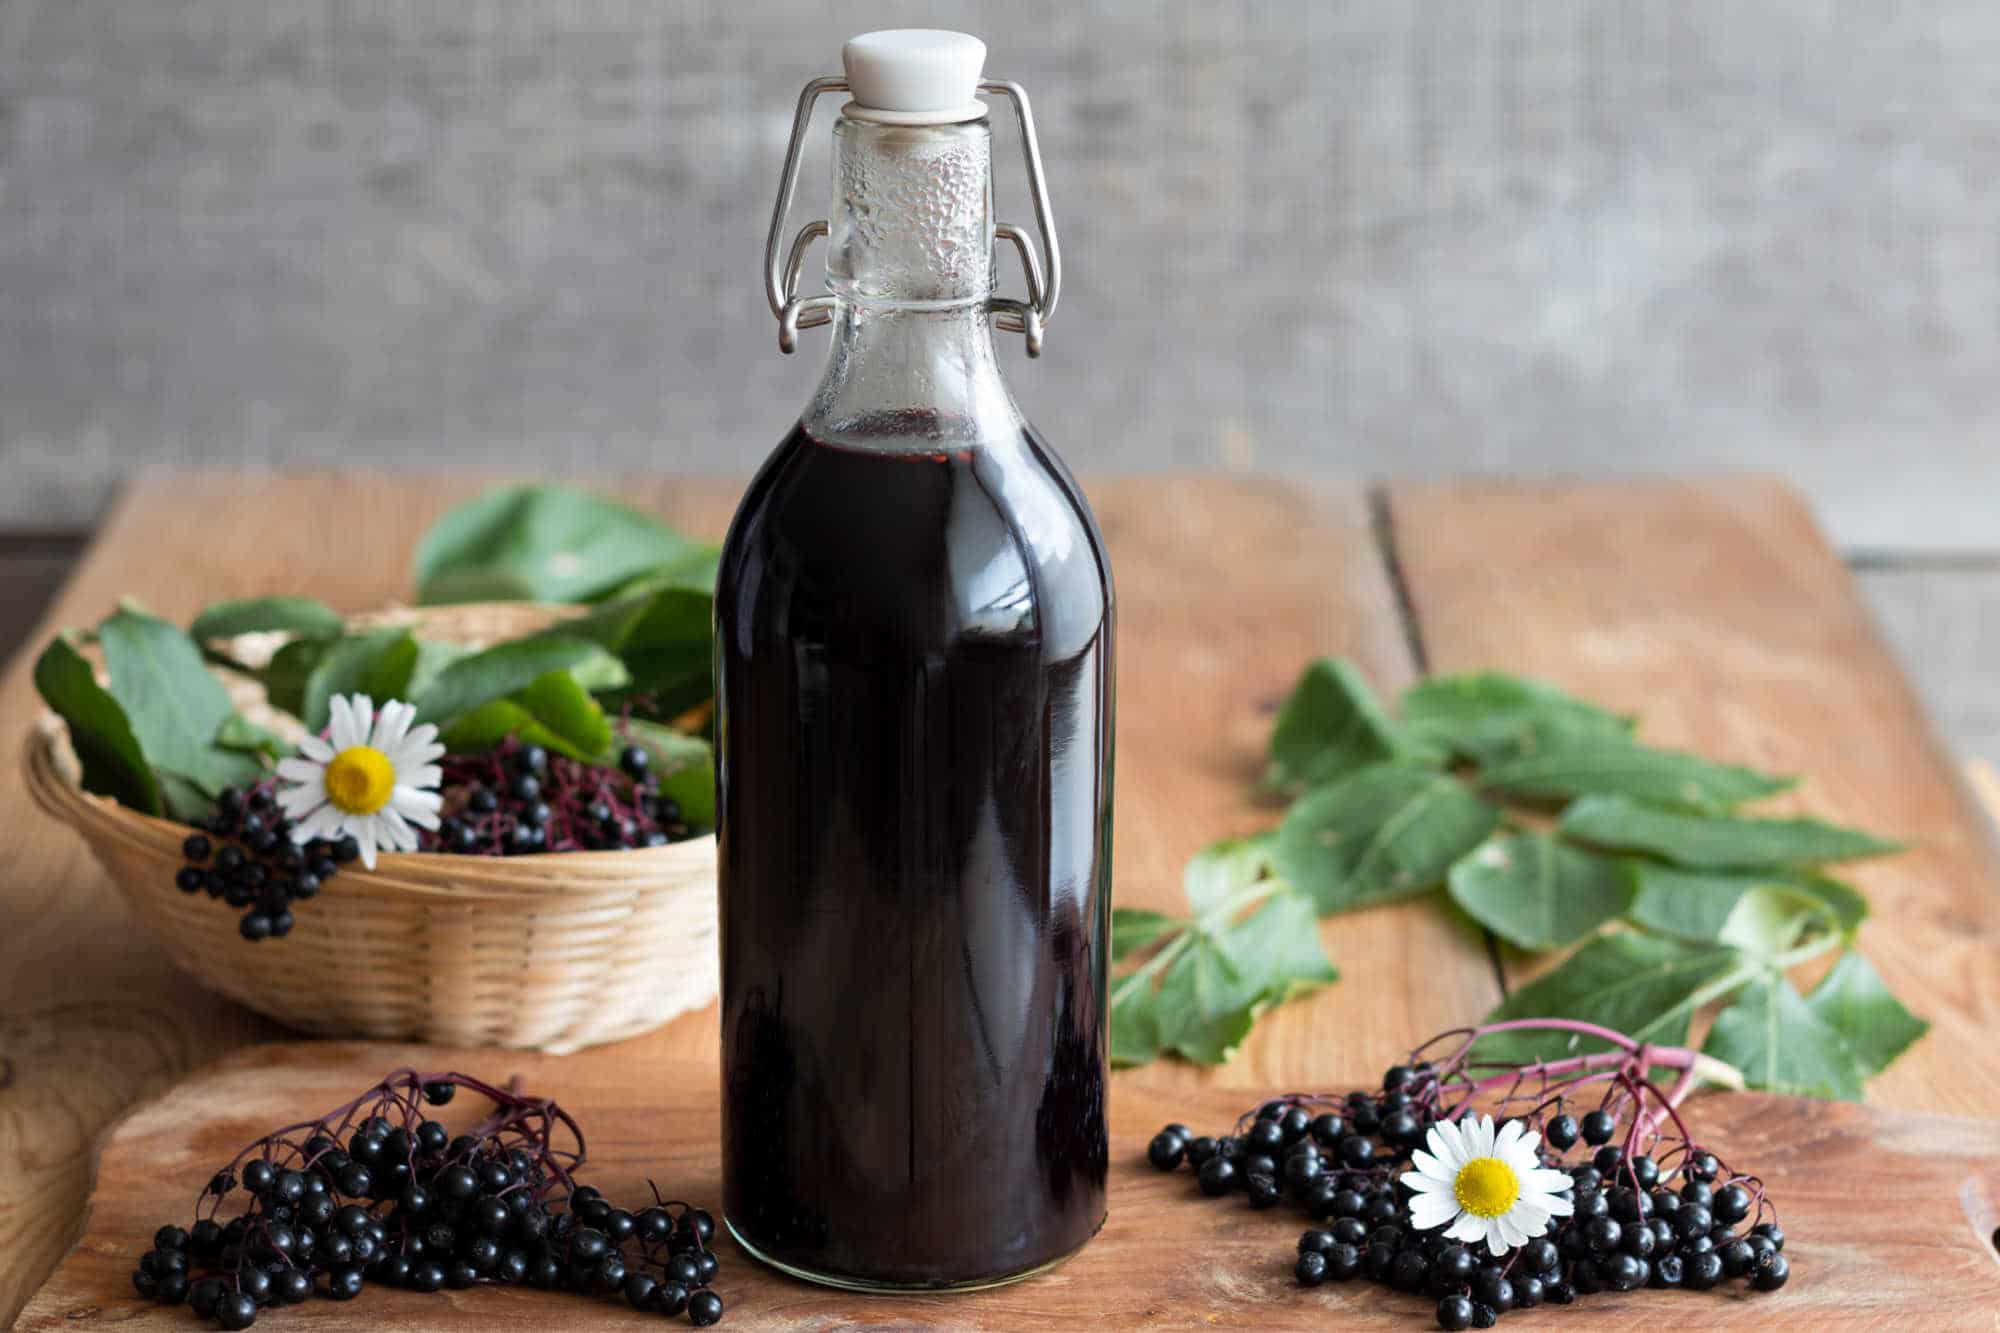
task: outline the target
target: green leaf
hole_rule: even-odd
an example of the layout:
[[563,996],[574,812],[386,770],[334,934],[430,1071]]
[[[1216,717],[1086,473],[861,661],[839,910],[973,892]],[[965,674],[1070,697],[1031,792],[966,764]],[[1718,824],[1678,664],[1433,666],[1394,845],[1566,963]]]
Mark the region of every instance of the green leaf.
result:
[[1864,895],[1846,883],[1823,875],[1802,873],[1789,880],[1789,887],[1818,899],[1832,914],[1843,933],[1852,936],[1869,914],[1869,905]]
[[273,732],[237,714],[232,714],[219,729],[214,742],[223,748],[250,754],[261,754],[275,760],[289,756],[294,748]]
[[1116,964],[1135,952],[1144,951],[1171,934],[1187,927],[1187,922],[1155,911],[1132,908],[1113,908],[1111,922],[1111,961]]
[[1930,1024],[1910,1013],[1889,991],[1870,963],[1856,951],[1848,949],[1806,999],[1806,1006],[1843,1039],[1865,1075],[1878,1074],[1928,1031]]
[[1337,981],[1340,974],[1324,953],[1314,906],[1309,897],[1289,888],[1280,888],[1263,901],[1253,914],[1217,932],[1214,942],[1244,979],[1257,987],[1259,1008],[1285,1002]]
[[1733,1004],[1718,1015],[1702,1051],[1741,1070],[1750,1086],[1792,1095],[1857,1100],[1861,1097],[1863,1070],[1841,1035],[1817,1014],[1782,975],[1767,972],[1745,986]]
[[1163,975],[1156,999],[1160,1046],[1201,1064],[1220,1064],[1230,1058],[1251,1030],[1263,999],[1263,988],[1243,975],[1212,938],[1197,935]]
[[1688,871],[1639,860],[1630,861],[1639,889],[1629,914],[1635,924],[1691,941],[1732,943],[1760,954],[1773,955],[1792,947],[1812,925],[1830,931],[1849,932],[1860,918],[1847,919],[1856,906],[1865,914],[1865,903],[1842,884],[1789,871],[1755,872]]
[[44,702],[67,723],[72,748],[81,762],[83,790],[113,798],[126,807],[147,814],[160,814],[162,803],[158,783],[122,706],[97,683],[91,665],[66,638],[58,638],[51,642],[38,659],[34,671],[34,683]]
[[433,684],[440,673],[454,662],[473,654],[476,650],[466,645],[453,642],[418,639],[417,644],[417,657],[406,686],[406,700],[421,696]]
[[377,707],[388,700],[404,698],[419,655],[416,641],[407,629],[385,628],[343,638],[327,644],[306,678],[299,715],[308,730],[317,733],[326,727],[330,719],[330,699],[336,695],[367,694]]
[[1406,690],[1401,702],[1403,733],[1414,741],[1434,745],[1483,765],[1497,764],[1551,745],[1589,736],[1622,737],[1630,734],[1633,720],[1605,711],[1538,680],[1497,673],[1475,673],[1431,678]]
[[721,547],[703,544],[692,544],[681,556],[649,569],[605,594],[606,601],[649,595],[666,588],[679,588],[712,593],[719,570]]
[[509,735],[518,735],[524,743],[540,745],[588,763],[604,757],[612,742],[612,727],[599,703],[565,670],[548,671],[505,699],[495,700],[460,715],[441,731],[440,739],[451,753],[475,752],[490,748]]
[[127,605],[105,620],[98,630],[110,678],[110,692],[122,707],[149,765],[178,773],[211,797],[223,788],[256,779],[262,767],[251,757],[215,746],[214,737],[234,709],[224,686],[210,673],[196,644],[176,626]]
[[1749,869],[1796,866],[1882,855],[1902,850],[1899,844],[1809,818],[1769,819],[1694,815],[1649,808],[1621,796],[1590,796],[1571,806],[1560,823],[1564,834],[1602,846],[1652,853],[1680,866],[1702,869]]
[[1487,842],[1451,866],[1448,882],[1451,897],[1470,916],[1519,948],[1539,951],[1568,946],[1624,912],[1632,905],[1636,877],[1631,866],[1623,861],[1572,847],[1540,833],[1524,833]]
[[328,641],[298,639],[283,645],[257,676],[264,686],[267,698],[271,705],[304,720],[306,691],[313,671],[328,652]]
[[671,717],[713,696],[713,602],[708,594],[680,588],[668,588],[654,594],[615,650],[631,675],[630,693],[649,697],[658,716]]
[[648,750],[654,772],[660,776],[660,795],[674,800],[680,805],[684,820],[692,827],[713,827],[716,821],[715,807],[716,795],[713,751],[708,742],[655,723],[634,719],[627,724],[633,741]]
[[1149,1063],[1162,1054],[1157,996],[1150,976],[1134,976],[1113,983],[1111,992],[1109,1057],[1113,1065],[1124,1067]]
[[507,698],[549,672],[574,670],[602,655],[605,650],[586,639],[549,635],[502,643],[454,661],[440,670],[431,685],[416,700],[419,721],[442,724],[494,700]]
[[208,816],[214,809],[214,800],[191,780],[168,769],[155,770],[164,811],[170,819],[184,823],[192,823]]
[[[1733,950],[1723,947],[1703,947],[1654,936],[1619,931],[1589,940],[1558,967],[1514,992],[1488,1015],[1487,1022],[1534,1018],[1561,1018],[1605,1026],[1642,1042],[1678,1045],[1686,1040],[1692,1015],[1701,1004],[1718,997],[1749,974]],[[1480,1040],[1478,1054],[1481,1060],[1526,1062],[1606,1049],[1603,1042],[1559,1032],[1498,1033]]]
[[1183,888],[1192,913],[1198,917],[1205,915],[1263,877],[1270,869],[1273,840],[1271,834],[1260,834],[1250,838],[1221,840],[1206,847],[1191,858],[1184,871]]
[[1401,764],[1377,764],[1307,794],[1291,807],[1279,828],[1271,855],[1277,875],[1312,895],[1322,915],[1418,894],[1443,882],[1452,864],[1488,836],[1498,821],[1498,811],[1452,777]]
[[1310,900],[1283,883],[1271,883],[1265,898],[1241,919],[1209,932],[1198,922],[1182,922],[1158,913],[1124,909],[1114,912],[1114,951],[1120,958],[1164,940],[1166,946],[1135,970],[1111,984],[1112,1058],[1121,1065],[1143,1063],[1166,1050],[1200,1063],[1220,1063],[1232,1054],[1263,1010],[1335,981],[1338,975],[1320,945],[1317,919]]
[[1401,749],[1398,730],[1363,677],[1349,662],[1326,657],[1308,665],[1279,711],[1269,746],[1269,763],[1264,782],[1270,789],[1294,792],[1338,778],[1354,769],[1395,758]]
[[1780,793],[1795,784],[1795,779],[1770,776],[1745,768],[1715,763],[1695,755],[1643,746],[1618,733],[1602,731],[1566,738],[1549,748],[1523,754],[1484,770],[1480,780],[1484,789],[1531,800],[1560,800],[1589,795],[1625,796],[1640,802],[1700,813],[1726,811],[1740,804]]
[[244,633],[281,631],[311,638],[335,638],[343,632],[344,620],[335,610],[316,599],[294,596],[274,596],[262,598],[225,601],[209,606],[195,618],[188,631],[190,637],[198,642],[229,638]]
[[449,511],[434,524],[419,544],[415,569],[420,603],[521,599],[552,602],[588,601],[656,568],[686,566],[694,544],[647,515],[584,491],[548,486],[515,486],[496,489]]
[[1691,871],[1636,859],[1630,862],[1637,879],[1638,890],[1629,914],[1636,924],[1687,940],[1710,942],[1718,941],[1738,905],[1751,891],[1769,887],[1790,888],[1789,871],[1755,872]]

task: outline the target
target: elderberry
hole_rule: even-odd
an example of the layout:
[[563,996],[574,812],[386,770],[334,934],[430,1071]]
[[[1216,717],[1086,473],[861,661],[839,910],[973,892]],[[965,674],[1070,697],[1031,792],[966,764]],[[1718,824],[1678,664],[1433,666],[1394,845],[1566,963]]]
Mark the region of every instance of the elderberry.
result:
[[[1639,1117],[1639,1109],[1662,1094],[1647,1090],[1643,1053],[1618,1070],[1598,1109],[1578,1117],[1563,1108],[1562,1083],[1538,1070],[1503,1093],[1493,1133],[1519,1121],[1537,1147],[1536,1163],[1567,1175],[1571,1208],[1510,1254],[1488,1264],[1484,1243],[1468,1247],[1446,1239],[1442,1225],[1417,1229],[1401,1179],[1441,1118],[1463,1118],[1471,1098],[1462,1057],[1435,1065],[1415,1063],[1385,1077],[1383,1088],[1329,1096],[1293,1095],[1265,1102],[1236,1121],[1234,1135],[1198,1136],[1181,1124],[1167,1125],[1147,1146],[1147,1161],[1164,1172],[1188,1163],[1201,1194],[1218,1198],[1238,1193],[1252,1210],[1274,1209],[1286,1200],[1314,1221],[1287,1258],[1297,1283],[1308,1288],[1359,1276],[1435,1300],[1441,1327],[1490,1327],[1512,1310],[1571,1304],[1581,1296],[1642,1288],[1708,1290],[1729,1278],[1745,1279],[1756,1291],[1777,1290],[1789,1280],[1783,1234],[1756,1179],[1735,1174],[1691,1142],[1679,1116]],[[1578,1057],[1568,1069],[1604,1069],[1601,1059]],[[1491,1076],[1484,1089],[1505,1086],[1505,1073]],[[1585,1162],[1565,1156],[1580,1145]],[[1736,1230],[1753,1213],[1758,1225]]]
[[[294,1304],[309,1299],[318,1283],[328,1299],[353,1300],[370,1281],[425,1292],[500,1283],[607,1293],[640,1308],[711,1324],[723,1315],[721,1299],[708,1289],[719,1275],[710,1214],[657,1194],[636,1216],[572,1180],[582,1154],[574,1123],[551,1103],[513,1093],[455,1074],[425,1080],[404,1070],[314,1123],[264,1137],[209,1179],[193,1227],[162,1226],[131,1277],[135,1292],[162,1303],[187,1301],[196,1314],[231,1327],[249,1327],[262,1307]],[[462,1086],[497,1104],[477,1135],[452,1138],[420,1108],[449,1102]],[[246,1199],[237,1215],[221,1221],[224,1204]],[[597,1228],[576,1221],[586,1212],[602,1220]],[[352,1129],[346,1152],[335,1137]],[[376,1200],[395,1201],[378,1214]]]

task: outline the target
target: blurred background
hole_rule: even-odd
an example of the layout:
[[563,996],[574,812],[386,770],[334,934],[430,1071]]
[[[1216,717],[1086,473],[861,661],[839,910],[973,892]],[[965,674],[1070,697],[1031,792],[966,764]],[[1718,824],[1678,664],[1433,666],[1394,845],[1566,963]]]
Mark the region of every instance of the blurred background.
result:
[[[636,470],[747,471],[780,438],[817,377],[824,332],[781,358],[759,279],[765,229],[796,92],[854,32],[881,26],[961,26],[989,40],[989,73],[1021,80],[1035,97],[1066,264],[1063,306],[1038,363],[1007,344],[1017,396],[1078,470],[1217,469],[1307,474],[1590,473],[1755,469],[1784,473],[1811,496],[1955,745],[2000,755],[2000,703],[1981,674],[2000,659],[2000,15],[1990,0],[1867,5],[1733,0],[1161,4],[1036,0],[986,4],[497,0],[0,0],[0,651],[25,632],[121,482],[148,466],[440,468],[592,474]],[[1010,128],[1001,130],[1001,216],[1030,222]],[[824,209],[824,120],[800,208]]]

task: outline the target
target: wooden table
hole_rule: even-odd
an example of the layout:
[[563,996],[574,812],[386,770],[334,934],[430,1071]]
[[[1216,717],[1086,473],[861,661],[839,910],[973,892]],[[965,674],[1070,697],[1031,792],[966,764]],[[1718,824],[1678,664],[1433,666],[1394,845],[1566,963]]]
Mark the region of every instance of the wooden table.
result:
[[[1746,477],[1620,485],[1314,485],[1187,477],[1097,483],[1091,490],[1112,551],[1122,608],[1116,893],[1120,904],[1178,908],[1180,865],[1203,842],[1273,822],[1249,792],[1275,705],[1309,656],[1344,653],[1390,690],[1426,673],[1489,666],[1538,674],[1617,708],[1643,713],[1646,739],[1811,777],[1784,805],[1908,838],[1917,850],[1855,870],[1876,905],[1863,945],[1894,990],[1935,1025],[1930,1036],[1869,1088],[1883,1107],[1988,1115],[2000,1090],[2000,855],[1835,559],[1797,498],[1780,483]],[[115,1117],[204,1061],[280,1032],[178,977],[133,924],[74,836],[33,813],[9,767],[0,771],[0,805],[12,818],[0,857],[0,1315],[16,1312],[79,1231],[98,1136]],[[406,591],[411,546],[430,519],[488,478],[192,475],[141,484],[120,503],[43,628],[93,621],[127,593],[176,618],[222,596],[309,588],[345,609],[371,608]],[[1204,1098],[1211,1089],[1330,1084],[1371,1077],[1395,1046],[1483,1013],[1529,966],[1425,902],[1332,919],[1322,930],[1345,980],[1266,1018],[1233,1064],[1210,1072],[1167,1063],[1117,1075],[1121,1104],[1155,1106],[1159,1094]],[[694,533],[719,534],[738,486],[651,478],[619,482],[617,492]],[[713,1007],[611,1051],[570,1058],[580,1084],[616,1064],[713,1060]],[[18,730],[37,710],[24,654],[0,684],[0,718]]]

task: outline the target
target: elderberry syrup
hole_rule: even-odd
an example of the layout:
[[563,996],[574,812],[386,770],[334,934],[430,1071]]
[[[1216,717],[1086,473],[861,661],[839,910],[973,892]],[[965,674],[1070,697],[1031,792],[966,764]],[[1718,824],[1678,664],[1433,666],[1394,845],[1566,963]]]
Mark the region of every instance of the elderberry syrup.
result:
[[[978,57],[942,92],[917,77],[877,90],[849,47],[854,98],[836,124],[836,187],[824,305],[834,332],[828,370],[806,413],[749,487],[725,543],[716,592],[725,1222],[752,1254],[802,1277],[864,1289],[977,1287],[1028,1275],[1075,1251],[1105,1220],[1105,1085],[1114,600],[1100,535],[1081,490],[1012,403],[995,354],[989,130],[972,108]],[[955,34],[876,34],[892,64],[936,37],[949,57],[979,44]],[[889,122],[871,118],[870,95],[905,101]],[[1042,309],[1028,304],[1010,326],[1038,334]]]

